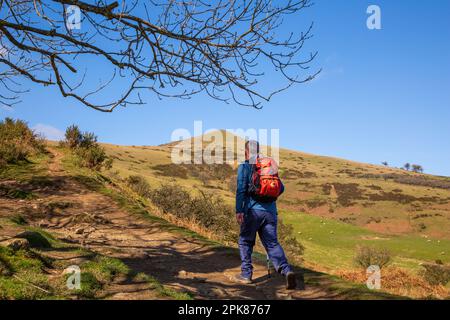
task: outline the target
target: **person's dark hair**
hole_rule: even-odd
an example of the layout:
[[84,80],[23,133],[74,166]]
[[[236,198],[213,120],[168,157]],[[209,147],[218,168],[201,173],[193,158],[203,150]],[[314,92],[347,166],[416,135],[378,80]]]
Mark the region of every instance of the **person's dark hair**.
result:
[[260,150],[259,142],[255,140],[247,140],[245,144],[245,149],[253,153],[256,151],[257,154],[258,152],[259,154]]

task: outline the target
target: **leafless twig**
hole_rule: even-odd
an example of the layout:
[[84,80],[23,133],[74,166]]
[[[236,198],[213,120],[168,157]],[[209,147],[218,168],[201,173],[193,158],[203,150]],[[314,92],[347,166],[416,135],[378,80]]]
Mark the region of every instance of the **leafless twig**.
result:
[[[1,93],[12,89],[13,84],[24,85],[26,81],[57,88],[64,97],[72,97],[88,107],[105,112],[111,112],[117,107],[132,104],[144,104],[138,92],[149,91],[160,97],[188,98],[203,91],[215,99],[235,102],[242,105],[260,108],[262,102],[270,100],[273,95],[290,87],[296,83],[302,83],[312,80],[320,71],[309,72],[309,68],[317,53],[303,54],[305,42],[312,37],[312,25],[303,32],[293,32],[283,36],[280,27],[284,19],[290,16],[300,19],[299,12],[311,5],[311,0],[132,0],[122,2],[102,0],[0,0],[0,91],[0,104],[12,105],[21,95]],[[67,11],[70,5],[81,9],[81,30],[69,28]],[[281,81],[264,78],[270,69],[277,71]],[[111,98],[112,93],[118,93],[117,97]]]

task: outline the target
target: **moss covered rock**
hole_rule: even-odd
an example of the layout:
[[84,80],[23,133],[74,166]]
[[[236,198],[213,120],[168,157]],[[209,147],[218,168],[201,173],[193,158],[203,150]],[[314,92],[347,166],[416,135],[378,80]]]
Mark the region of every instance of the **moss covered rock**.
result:
[[40,233],[35,231],[25,231],[15,236],[15,238],[25,239],[29,241],[29,246],[35,248],[48,248],[52,247],[48,239]]

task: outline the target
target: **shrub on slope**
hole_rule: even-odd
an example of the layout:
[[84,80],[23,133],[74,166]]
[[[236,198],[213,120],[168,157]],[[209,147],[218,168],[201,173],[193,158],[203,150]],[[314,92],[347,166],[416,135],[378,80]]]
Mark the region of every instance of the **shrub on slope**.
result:
[[15,163],[26,160],[29,156],[44,152],[45,149],[43,139],[33,132],[23,120],[14,120],[10,118],[7,118],[0,122],[0,166],[11,163]]
[[85,167],[96,170],[103,168],[109,169],[112,165],[112,159],[107,156],[103,147],[98,144],[97,137],[94,133],[88,132],[81,133],[80,129],[75,125],[71,125],[66,130],[65,139],[62,143],[62,145],[67,147],[73,151],[77,158],[78,166]]

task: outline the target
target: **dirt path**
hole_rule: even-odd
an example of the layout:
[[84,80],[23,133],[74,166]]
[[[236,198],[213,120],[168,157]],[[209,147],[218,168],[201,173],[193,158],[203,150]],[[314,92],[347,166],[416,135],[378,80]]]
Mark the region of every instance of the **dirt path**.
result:
[[[61,167],[62,154],[51,148],[53,156],[48,168],[50,183],[33,191],[38,195],[37,200],[24,201],[0,199],[0,214],[3,208],[14,206],[18,208],[26,206],[37,214],[32,222],[55,235],[63,241],[79,244],[96,252],[120,259],[133,270],[146,273],[156,278],[163,284],[177,290],[189,291],[198,299],[310,299],[331,298],[322,287],[307,287],[305,291],[288,291],[284,289],[284,279],[278,275],[268,278],[265,265],[256,264],[254,275],[255,283],[251,285],[240,285],[232,282],[229,277],[240,272],[240,260],[236,252],[227,248],[215,248],[176,232],[169,232],[161,224],[130,213],[124,210],[109,197],[91,190],[76,179],[67,175]],[[109,288],[112,298],[123,299],[140,299],[153,298],[149,290],[124,281]],[[47,213],[40,213],[44,207]]]

